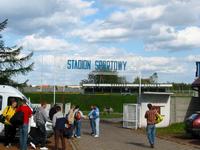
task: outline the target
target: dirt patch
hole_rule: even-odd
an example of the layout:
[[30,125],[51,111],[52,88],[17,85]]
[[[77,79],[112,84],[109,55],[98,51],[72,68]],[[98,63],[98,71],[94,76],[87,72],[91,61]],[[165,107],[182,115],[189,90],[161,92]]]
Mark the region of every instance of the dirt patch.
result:
[[[54,150],[54,143],[55,145],[54,141],[54,137],[50,137],[52,138],[49,138],[47,144],[48,142],[47,146],[49,149],[50,150]],[[19,150],[19,143],[17,142],[13,144],[9,149],[10,150]],[[66,139],[66,150],[72,150],[72,146],[71,146],[69,141],[70,140]],[[6,148],[1,141],[0,146],[0,150],[5,150]],[[32,150],[32,149],[29,144],[28,150]],[[61,141],[59,145],[60,146],[60,150],[61,150]],[[37,150],[41,149],[39,148],[41,147],[37,147]]]

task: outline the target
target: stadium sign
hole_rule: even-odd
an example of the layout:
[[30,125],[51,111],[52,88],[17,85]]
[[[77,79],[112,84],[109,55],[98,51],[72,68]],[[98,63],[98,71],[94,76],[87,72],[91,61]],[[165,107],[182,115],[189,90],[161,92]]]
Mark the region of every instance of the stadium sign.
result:
[[99,70],[102,71],[102,70],[109,71],[122,71],[126,70],[127,61],[123,61],[107,60],[95,60],[94,62],[90,60],[67,60],[67,69],[78,69],[89,70],[93,69],[97,71]]

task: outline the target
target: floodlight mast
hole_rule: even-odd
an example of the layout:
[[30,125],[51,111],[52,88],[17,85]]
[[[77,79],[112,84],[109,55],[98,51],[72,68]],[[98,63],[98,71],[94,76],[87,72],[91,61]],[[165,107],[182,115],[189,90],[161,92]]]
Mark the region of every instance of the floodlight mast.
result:
[[56,96],[55,83],[56,85],[55,79],[56,71],[55,73],[56,68],[55,63],[55,54],[54,57],[54,72],[53,70],[54,78],[54,83],[53,96],[53,101],[54,105],[56,102],[55,98],[56,100]]
[[141,75],[141,71],[139,71],[139,95],[138,102],[140,105],[141,94],[142,90],[140,89],[142,88],[141,85],[142,87],[141,82],[142,78]]

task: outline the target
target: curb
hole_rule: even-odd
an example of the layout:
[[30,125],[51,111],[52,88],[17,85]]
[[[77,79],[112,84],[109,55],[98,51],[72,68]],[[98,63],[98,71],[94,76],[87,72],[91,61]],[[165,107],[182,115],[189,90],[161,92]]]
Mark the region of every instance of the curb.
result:
[[115,121],[108,120],[104,119],[106,120],[103,119],[99,122],[103,123],[114,124],[122,124],[123,122],[124,121],[119,121],[113,122]]
[[72,147],[72,150],[78,150],[77,145],[76,145],[74,140],[70,139],[69,138],[69,143]]

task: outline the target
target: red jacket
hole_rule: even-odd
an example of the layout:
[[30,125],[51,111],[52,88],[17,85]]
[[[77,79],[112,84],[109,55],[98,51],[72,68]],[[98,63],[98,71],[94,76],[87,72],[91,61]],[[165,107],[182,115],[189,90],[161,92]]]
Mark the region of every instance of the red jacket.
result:
[[32,110],[28,107],[30,106],[25,105],[27,106],[22,106],[24,105],[20,106],[19,106],[16,111],[19,112],[17,111],[22,111],[24,114],[24,124],[28,124],[29,123],[29,119],[32,115]]

